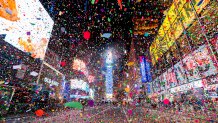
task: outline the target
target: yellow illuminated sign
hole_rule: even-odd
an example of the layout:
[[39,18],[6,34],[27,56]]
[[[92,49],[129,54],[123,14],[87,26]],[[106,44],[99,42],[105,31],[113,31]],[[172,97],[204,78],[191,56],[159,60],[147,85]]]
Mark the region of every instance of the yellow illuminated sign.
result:
[[[195,11],[198,15],[202,10],[210,1],[211,0],[192,0],[192,4],[189,0],[189,2],[185,2],[188,0],[174,0],[174,2],[169,9],[167,14],[158,32],[158,35],[150,47],[150,53],[153,58],[152,59],[152,63],[154,64],[156,63],[158,58],[162,56],[174,43],[176,39],[178,39],[183,32],[183,27],[184,25],[184,28],[190,27],[189,26],[194,20],[196,18],[195,13]],[[195,9],[194,11],[192,5],[193,5]],[[182,23],[181,22],[182,19]]]

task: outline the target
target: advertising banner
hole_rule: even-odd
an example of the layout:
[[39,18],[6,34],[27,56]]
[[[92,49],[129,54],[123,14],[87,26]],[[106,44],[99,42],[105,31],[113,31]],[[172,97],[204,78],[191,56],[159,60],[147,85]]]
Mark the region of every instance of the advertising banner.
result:
[[37,58],[44,59],[45,53],[49,40],[53,26],[54,22],[53,21],[42,5],[39,0],[0,0],[1,5],[0,14],[0,34],[5,34],[6,36],[4,40],[20,50],[26,52],[31,53],[32,58]]
[[189,80],[189,82],[196,80],[201,79],[199,74],[198,71],[197,67],[198,67],[194,59],[193,55],[190,54],[186,56],[183,60],[184,65],[184,69],[186,72],[187,76]]
[[140,58],[140,67],[142,83],[149,82],[153,81],[152,80],[151,69],[151,65],[150,61],[143,56],[138,57]]
[[[202,10],[210,1],[211,0],[194,0],[190,1],[184,0],[175,0],[169,9],[163,22],[158,32],[158,35],[155,40],[151,45],[150,47],[150,51],[152,58],[152,63],[154,64],[161,55],[168,50],[169,47],[172,46],[173,42],[175,42],[176,39],[179,38],[183,31],[182,25],[180,22],[181,19],[185,28],[186,28],[190,26],[196,17],[195,14],[195,11],[197,12],[199,14]],[[163,39],[162,39],[165,35],[165,33],[169,33],[166,35],[171,36],[168,38],[172,38],[170,37],[173,36],[174,40],[164,40],[168,42],[164,43]],[[195,10],[194,11],[192,5],[193,5]],[[163,37],[161,38],[157,38],[159,37],[158,36]],[[162,45],[166,45],[167,43],[167,47]]]
[[86,77],[88,77],[88,72],[85,62],[79,59],[74,59],[73,62],[72,68],[75,70],[83,72]]
[[151,88],[151,86],[148,82],[146,85],[146,89],[148,94],[152,93]]
[[214,63],[211,58],[211,53],[210,55],[207,48],[204,44],[203,46],[200,46],[194,53],[195,60],[197,64],[199,72],[202,74],[202,78],[204,78],[208,76],[217,74],[218,72],[217,68],[214,65]]
[[89,84],[88,86],[87,82],[84,82],[83,80],[73,79],[72,79],[70,80],[71,84],[71,89],[77,89],[82,90],[88,92],[89,92]]
[[147,60],[149,59],[145,59],[145,63],[146,77],[148,82],[151,82],[152,81],[151,70],[151,63]]
[[206,78],[207,82],[208,85],[217,84],[218,80],[218,74],[210,76],[209,76]]
[[178,81],[179,86],[180,85],[186,83],[187,83],[187,79],[185,74],[185,70],[183,68],[182,62],[181,61],[179,62],[178,63],[174,65],[174,69],[176,77]]
[[164,72],[163,74],[159,76],[160,83],[160,87],[161,91],[165,90],[167,83],[166,78],[167,72]]
[[141,79],[142,83],[144,83],[148,81],[146,75],[146,70],[145,66],[146,68],[145,64],[146,66],[145,61],[145,57],[143,56],[138,57],[140,58],[140,67],[141,75]]
[[44,64],[42,70],[40,78],[39,83],[42,84],[44,89],[50,91],[50,96],[54,97],[58,97],[61,96],[60,93],[63,88],[62,87],[62,82],[63,78],[62,74],[59,73],[55,71],[51,68],[49,68],[51,67]]
[[170,85],[170,87],[175,87],[177,85],[177,81],[175,71],[173,68],[169,68],[171,69],[168,69],[166,78],[167,80],[167,84],[168,82],[167,86]]

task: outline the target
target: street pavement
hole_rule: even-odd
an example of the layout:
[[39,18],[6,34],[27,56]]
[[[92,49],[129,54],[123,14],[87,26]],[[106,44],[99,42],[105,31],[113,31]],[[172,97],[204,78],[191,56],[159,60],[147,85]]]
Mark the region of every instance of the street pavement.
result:
[[80,110],[72,109],[64,110],[57,112],[53,112],[51,113],[47,116],[40,117],[32,116],[28,116],[28,114],[24,115],[21,117],[7,118],[6,122],[9,123],[169,123],[167,122],[185,123],[202,122],[202,123],[206,122],[210,123],[214,123],[218,120],[216,116],[212,119],[214,120],[206,120],[195,116],[195,117],[188,114],[185,114],[181,112],[174,112],[171,110],[164,110],[162,111],[144,107],[140,106],[136,107],[137,106],[117,106],[106,104],[104,105],[92,107],[86,107],[84,111]]

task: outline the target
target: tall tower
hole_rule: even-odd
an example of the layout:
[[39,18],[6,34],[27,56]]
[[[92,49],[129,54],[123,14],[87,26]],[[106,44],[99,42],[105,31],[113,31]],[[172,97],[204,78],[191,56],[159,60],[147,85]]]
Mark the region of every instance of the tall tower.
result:
[[105,82],[106,86],[106,98],[108,99],[112,99],[113,95],[113,65],[112,67],[113,59],[112,52],[111,50],[109,51],[108,52],[106,59],[106,70],[107,68],[106,73],[106,84]]

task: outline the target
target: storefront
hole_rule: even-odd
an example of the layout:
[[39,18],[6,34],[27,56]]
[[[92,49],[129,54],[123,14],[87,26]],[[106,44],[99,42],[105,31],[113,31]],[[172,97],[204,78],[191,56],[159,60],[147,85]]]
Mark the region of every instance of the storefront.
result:
[[58,71],[53,68],[54,67],[47,65],[49,64],[44,63],[42,67],[42,69],[40,75],[39,84],[40,84],[44,85],[42,86],[42,90],[40,91],[48,91],[49,93],[49,98],[53,98],[58,100],[59,99],[63,99],[62,95],[63,89],[64,91],[63,85],[64,79],[64,75]]
[[[183,2],[174,2],[170,8],[167,15],[168,17],[176,21],[170,21],[166,17],[163,23],[159,30],[158,34],[155,40],[152,44],[150,48],[150,52],[152,59],[155,77],[152,83],[155,92],[161,92],[164,90],[170,90],[170,93],[184,93],[190,90],[199,90],[195,93],[202,93],[202,89],[207,91],[207,87],[211,86],[217,83],[218,79],[217,52],[217,21],[218,16],[215,14],[218,6],[217,2],[209,0],[201,1],[198,5],[195,3],[189,4],[191,3],[184,0],[180,0]],[[189,8],[189,14],[183,13]],[[177,10],[181,10],[181,12],[177,12]],[[181,6],[177,4],[184,4]],[[162,27],[165,26],[165,28]]]

